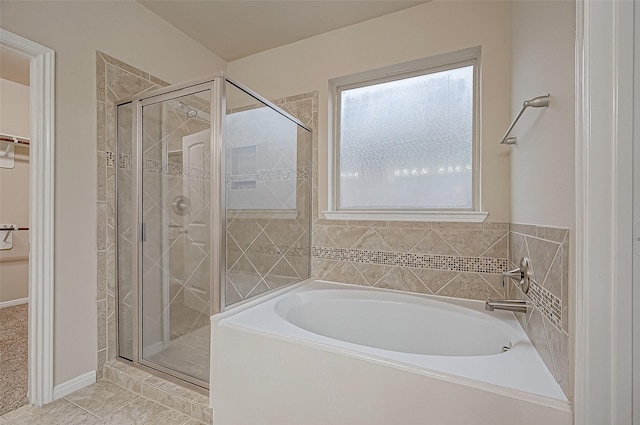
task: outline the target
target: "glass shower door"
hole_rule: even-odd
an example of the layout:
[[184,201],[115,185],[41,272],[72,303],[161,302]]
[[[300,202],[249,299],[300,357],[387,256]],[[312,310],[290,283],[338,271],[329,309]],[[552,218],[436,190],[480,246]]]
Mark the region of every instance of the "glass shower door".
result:
[[211,273],[211,133],[211,84],[206,84],[142,102],[142,139],[140,192],[142,196],[139,215],[142,223],[140,302],[140,363],[203,386],[208,386],[209,374],[209,330]]

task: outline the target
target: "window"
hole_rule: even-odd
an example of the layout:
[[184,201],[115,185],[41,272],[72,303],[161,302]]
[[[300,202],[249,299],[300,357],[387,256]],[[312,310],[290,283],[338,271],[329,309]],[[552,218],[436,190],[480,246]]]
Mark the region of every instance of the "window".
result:
[[338,211],[387,211],[406,212],[449,211],[477,211],[477,163],[476,134],[478,63],[479,49],[468,50],[338,79],[332,81],[334,92],[334,209]]

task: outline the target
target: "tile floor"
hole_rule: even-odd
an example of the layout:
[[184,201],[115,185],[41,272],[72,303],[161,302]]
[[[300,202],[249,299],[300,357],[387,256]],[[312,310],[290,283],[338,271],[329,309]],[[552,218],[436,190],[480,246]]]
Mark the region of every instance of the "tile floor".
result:
[[0,417],[0,425],[170,425],[202,425],[203,423],[175,410],[157,403],[148,398],[123,388],[106,380],[102,380],[93,385],[78,391],[41,408],[26,406]]
[[105,379],[138,395],[143,396],[166,407],[170,408],[206,424],[213,424],[213,412],[208,406],[208,396],[172,383],[121,361],[114,361],[106,364],[104,370]]
[[209,378],[209,357],[210,335],[210,326],[207,322],[207,325],[183,335],[171,341],[168,347],[159,353],[149,357],[147,360],[164,366],[194,377],[207,382]]

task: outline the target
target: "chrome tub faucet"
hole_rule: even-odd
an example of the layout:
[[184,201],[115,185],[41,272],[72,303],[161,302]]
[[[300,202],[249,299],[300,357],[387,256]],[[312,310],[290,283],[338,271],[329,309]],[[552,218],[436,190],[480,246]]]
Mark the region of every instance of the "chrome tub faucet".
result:
[[[520,261],[520,266],[513,270],[502,273],[502,286],[505,287],[505,279],[510,278],[516,281],[518,286],[525,294],[528,293],[531,275],[530,260],[526,257],[522,257]],[[526,313],[527,311],[527,302],[524,300],[508,300],[510,299],[492,300],[490,296],[485,303],[485,310],[490,311],[499,310],[503,310],[515,312]]]
[[485,310],[490,311],[499,310],[503,310],[522,313],[527,313],[527,302],[524,300],[492,300],[490,296],[485,303]]
[[532,275],[531,266],[530,260],[526,257],[522,257],[520,260],[520,266],[513,270],[506,272],[502,272],[502,283],[503,289],[505,286],[505,278],[510,278],[518,282],[516,283],[524,293],[528,293],[530,280]]

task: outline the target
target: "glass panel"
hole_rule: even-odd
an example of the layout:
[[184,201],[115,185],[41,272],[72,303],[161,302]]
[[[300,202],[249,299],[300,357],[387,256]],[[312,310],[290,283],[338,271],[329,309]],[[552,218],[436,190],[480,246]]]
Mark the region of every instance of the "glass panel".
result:
[[134,219],[133,215],[132,164],[134,140],[133,125],[133,108],[131,103],[118,106],[117,112],[117,145],[118,157],[116,165],[117,169],[117,261],[118,281],[117,293],[118,311],[118,355],[129,360],[133,360],[134,332],[135,293],[134,289],[135,285],[132,268],[133,248],[135,244],[133,228]]
[[340,146],[340,194],[339,205],[340,209],[391,209],[472,208],[473,65],[460,68],[409,78],[341,91]]
[[226,266],[225,307],[293,282],[309,277],[310,217],[310,160],[311,136],[309,132],[267,105],[232,84],[227,82],[227,108],[225,117],[226,205]]
[[210,149],[211,131],[210,90],[200,92],[145,106],[142,113],[143,150],[142,167],[142,209],[146,235],[142,251],[142,359],[203,381],[209,381],[209,307],[211,280],[210,275],[210,206]]

